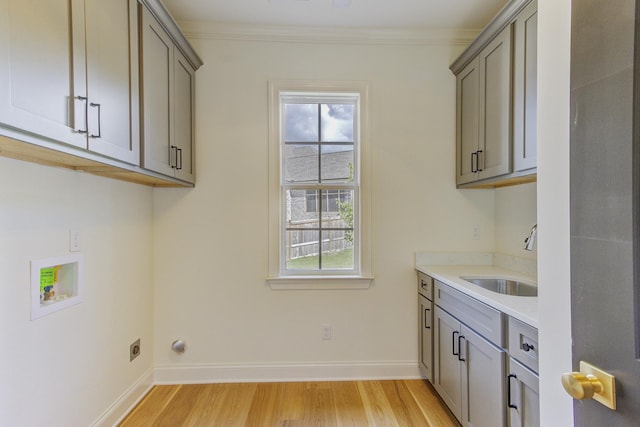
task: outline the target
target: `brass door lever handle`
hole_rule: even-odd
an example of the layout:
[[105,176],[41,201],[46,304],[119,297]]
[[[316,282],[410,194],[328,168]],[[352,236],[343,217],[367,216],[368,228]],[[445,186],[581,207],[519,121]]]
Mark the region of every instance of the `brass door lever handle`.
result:
[[592,398],[613,410],[617,409],[616,408],[615,377],[583,361],[580,361],[580,372],[572,372],[563,374],[561,378],[563,387],[567,393],[575,399],[579,400]]

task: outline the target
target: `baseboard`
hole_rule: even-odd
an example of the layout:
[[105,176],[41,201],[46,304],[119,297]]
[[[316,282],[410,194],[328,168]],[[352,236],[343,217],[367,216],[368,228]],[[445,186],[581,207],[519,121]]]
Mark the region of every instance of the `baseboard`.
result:
[[91,424],[91,427],[99,427],[114,426],[121,422],[129,412],[147,393],[154,384],[154,371],[151,367],[109,407],[98,419]]
[[155,366],[155,384],[187,384],[210,383],[255,382],[327,381],[388,379],[414,379],[421,378],[417,362],[397,361],[399,362],[360,362],[338,363],[306,363],[284,364],[210,364]]

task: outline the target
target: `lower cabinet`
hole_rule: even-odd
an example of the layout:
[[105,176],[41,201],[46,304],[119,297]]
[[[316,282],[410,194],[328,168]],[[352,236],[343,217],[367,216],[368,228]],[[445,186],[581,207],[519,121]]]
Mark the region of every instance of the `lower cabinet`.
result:
[[433,313],[433,303],[423,296],[418,294],[419,306],[419,367],[421,371],[430,382],[433,382]]
[[508,387],[508,404],[510,427],[536,427],[540,425],[539,406],[539,376],[513,358],[509,358],[509,364]]
[[[419,341],[420,355],[419,365],[422,373],[429,379],[445,404],[464,427],[540,427],[538,388],[538,332],[536,328],[468,295],[461,291],[421,273],[419,277],[418,300],[420,327]],[[429,368],[431,354],[433,358],[432,369]]]
[[504,375],[506,368],[506,351],[479,335],[437,305],[434,310],[434,386],[446,404],[463,426],[484,427],[506,426],[505,396],[505,386]]

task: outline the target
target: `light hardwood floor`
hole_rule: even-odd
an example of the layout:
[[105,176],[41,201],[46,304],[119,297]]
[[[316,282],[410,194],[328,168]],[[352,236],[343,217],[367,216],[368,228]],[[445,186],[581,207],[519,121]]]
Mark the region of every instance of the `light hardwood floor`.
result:
[[458,423],[443,405],[430,385],[423,380],[388,380],[384,381],[261,383],[174,385],[156,385],[119,426],[128,427],[239,426],[323,426],[390,426],[407,427],[411,426],[458,427]]

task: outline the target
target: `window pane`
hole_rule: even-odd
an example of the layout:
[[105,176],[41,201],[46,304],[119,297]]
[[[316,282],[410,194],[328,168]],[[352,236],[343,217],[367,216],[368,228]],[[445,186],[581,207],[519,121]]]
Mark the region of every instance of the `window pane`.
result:
[[[315,190],[286,190],[286,228],[319,228],[319,220],[320,216],[317,209],[319,202],[319,193]],[[308,207],[314,207],[315,204],[315,209],[309,210]]]
[[354,105],[350,104],[321,104],[321,122],[322,128],[321,132],[322,138],[322,142],[353,142],[354,132]]
[[319,270],[319,230],[300,229],[298,230],[290,230],[286,232],[286,255],[285,264],[287,269],[302,270]]
[[286,145],[284,148],[285,154],[284,165],[285,173],[284,180],[288,183],[314,183],[318,182],[318,166],[319,161],[318,154],[318,147],[315,145]]
[[318,104],[285,104],[285,123],[284,127],[285,133],[284,138],[285,142],[316,142],[319,140],[318,131]]
[[313,212],[317,212],[318,208],[318,192],[313,190],[306,190],[306,209],[307,213]]
[[337,182],[341,183],[353,181],[353,173],[354,153],[352,145],[327,145],[323,144],[321,148],[322,152],[321,161],[321,182],[326,183]]
[[354,206],[353,202],[354,198],[354,190],[339,190],[336,202],[337,208],[337,212],[334,214],[327,214],[336,219],[333,223],[324,227],[325,228],[341,228],[346,229],[345,238],[350,241],[353,241],[354,216]]
[[345,239],[345,230],[334,230],[330,231],[322,231],[322,269],[354,269],[353,243]]

